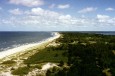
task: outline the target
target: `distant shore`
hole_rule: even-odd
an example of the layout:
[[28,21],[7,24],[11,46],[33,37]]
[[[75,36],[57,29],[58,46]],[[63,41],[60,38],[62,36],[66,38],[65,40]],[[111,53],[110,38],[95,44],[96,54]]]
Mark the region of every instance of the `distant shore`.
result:
[[43,44],[48,43],[60,37],[60,34],[58,32],[54,32],[53,35],[53,37],[51,37],[38,43],[34,43],[26,45],[22,45],[22,46],[11,49],[4,51],[0,52],[0,59],[9,57],[11,55],[16,54],[20,52],[28,51],[36,48],[40,48],[38,47]]

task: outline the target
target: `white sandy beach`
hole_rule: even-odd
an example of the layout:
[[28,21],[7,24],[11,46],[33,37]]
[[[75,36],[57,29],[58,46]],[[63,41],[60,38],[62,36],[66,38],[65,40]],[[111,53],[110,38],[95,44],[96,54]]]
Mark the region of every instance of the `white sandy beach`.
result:
[[0,52],[0,59],[1,59],[10,55],[20,52],[22,52],[33,49],[38,46],[45,43],[50,42],[60,37],[60,34],[56,32],[54,32],[53,37],[51,37],[38,43],[28,44],[29,45],[24,45],[11,49],[4,51]]

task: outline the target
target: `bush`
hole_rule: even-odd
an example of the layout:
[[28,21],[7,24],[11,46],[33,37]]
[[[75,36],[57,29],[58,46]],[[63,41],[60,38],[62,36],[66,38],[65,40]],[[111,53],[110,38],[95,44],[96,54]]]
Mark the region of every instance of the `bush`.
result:
[[17,69],[12,71],[12,74],[15,75],[24,75],[29,74],[27,73],[31,70],[27,67],[20,67]]
[[63,66],[64,64],[65,63],[61,60],[59,64],[59,66]]

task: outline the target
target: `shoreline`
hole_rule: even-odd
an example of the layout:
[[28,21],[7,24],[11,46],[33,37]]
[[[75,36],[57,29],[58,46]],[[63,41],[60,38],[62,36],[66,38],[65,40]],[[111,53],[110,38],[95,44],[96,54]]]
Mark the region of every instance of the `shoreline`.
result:
[[35,43],[24,45],[11,49],[4,51],[0,52],[0,59],[6,58],[12,56],[10,55],[14,55],[18,53],[27,52],[30,50],[37,48],[39,48],[39,46],[43,45],[41,44],[49,43],[56,39],[60,37],[60,34],[57,32],[53,32],[52,35],[53,33],[53,37],[50,37],[37,43]]

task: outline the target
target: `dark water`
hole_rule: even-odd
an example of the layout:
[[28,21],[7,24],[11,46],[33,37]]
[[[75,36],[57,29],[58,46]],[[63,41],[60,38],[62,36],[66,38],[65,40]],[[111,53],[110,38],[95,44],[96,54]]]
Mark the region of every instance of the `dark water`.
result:
[[22,45],[34,43],[39,42],[53,36],[51,32],[0,32],[0,51],[1,51],[12,48]]
[[[53,32],[0,32],[0,51],[6,50],[12,48],[13,48],[27,44],[36,43],[46,39],[53,36],[52,33]],[[85,32],[87,31],[82,31],[82,33],[95,33],[93,34],[97,33],[96,34],[111,35],[115,35],[115,32],[96,32],[92,31],[94,32],[89,31]]]
[[115,35],[115,31],[81,31],[81,33],[86,33],[97,34],[110,35]]
[[97,34],[109,35],[115,35],[115,32],[100,32],[98,33],[97,31]]
[[115,31],[59,31],[62,32],[72,32],[76,33],[74,32],[79,33],[88,33],[93,34],[97,34],[110,35],[115,35]]

